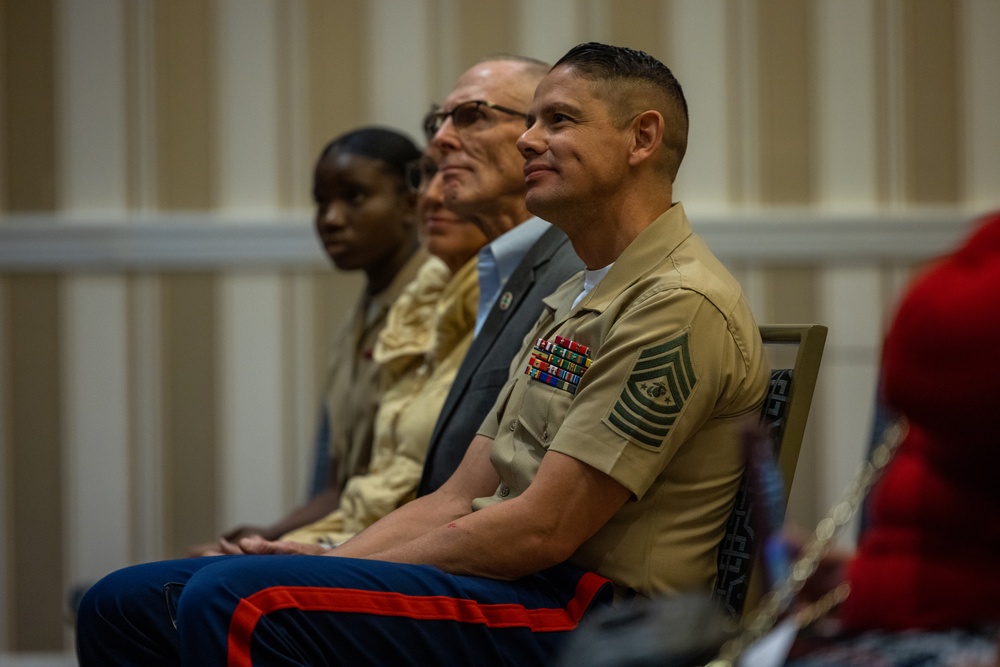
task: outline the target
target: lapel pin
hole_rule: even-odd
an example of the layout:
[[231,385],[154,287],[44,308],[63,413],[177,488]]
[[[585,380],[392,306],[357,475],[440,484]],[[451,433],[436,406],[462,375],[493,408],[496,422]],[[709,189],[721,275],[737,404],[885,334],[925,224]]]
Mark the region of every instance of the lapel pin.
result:
[[509,291],[505,291],[501,296],[499,303],[499,307],[501,311],[505,311],[511,306],[513,299],[513,294]]

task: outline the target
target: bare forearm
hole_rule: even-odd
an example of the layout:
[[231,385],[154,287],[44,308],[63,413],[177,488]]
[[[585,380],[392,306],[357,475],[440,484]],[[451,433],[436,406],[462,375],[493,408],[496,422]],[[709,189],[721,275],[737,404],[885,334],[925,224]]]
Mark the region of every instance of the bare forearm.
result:
[[481,576],[504,580],[512,580],[556,564],[568,558],[572,551],[561,546],[555,536],[556,530],[532,519],[517,500],[511,500],[447,522],[430,531],[367,555],[371,558],[395,562],[430,564],[454,574]]
[[425,535],[471,511],[469,504],[436,493],[417,499],[398,508],[332,551],[329,555],[363,558],[397,547]]
[[629,498],[631,492],[610,477],[570,457],[551,451],[545,457],[531,486],[521,496],[500,502],[444,523],[427,533],[365,556],[395,562],[430,564],[455,574],[482,576],[498,579],[515,579],[565,561],[611,517]]
[[474,498],[492,493],[499,480],[489,461],[491,440],[478,435],[469,446],[463,459],[455,473],[442,487],[433,493],[415,500],[393,511],[330,553],[335,556],[372,557],[422,537],[471,512],[471,504]]
[[510,580],[518,578],[564,561],[620,508],[630,495],[628,490],[606,475],[570,457],[552,451],[546,455],[532,484],[520,496],[471,512],[473,499],[491,494],[500,480],[489,462],[490,439],[477,435],[455,475],[436,492],[396,510],[329,554],[406,563],[434,565],[450,573]]

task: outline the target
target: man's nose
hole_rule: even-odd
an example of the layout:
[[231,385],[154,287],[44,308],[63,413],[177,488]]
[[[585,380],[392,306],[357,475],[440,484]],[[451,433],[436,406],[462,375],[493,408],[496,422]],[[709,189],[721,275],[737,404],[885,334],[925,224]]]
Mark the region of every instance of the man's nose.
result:
[[447,117],[435,133],[432,139],[432,144],[440,150],[446,152],[452,150],[456,150],[461,147],[461,140],[455,127],[451,117]]
[[539,133],[534,125],[526,129],[518,138],[516,144],[517,148],[523,157],[527,159],[532,156],[540,154],[544,151],[539,140]]

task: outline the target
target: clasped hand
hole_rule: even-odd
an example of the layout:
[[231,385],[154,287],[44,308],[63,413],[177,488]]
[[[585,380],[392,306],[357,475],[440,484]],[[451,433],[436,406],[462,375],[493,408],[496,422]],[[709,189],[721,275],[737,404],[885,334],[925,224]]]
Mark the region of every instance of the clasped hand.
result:
[[224,538],[220,538],[215,548],[204,553],[204,555],[285,555],[289,554],[310,555],[323,555],[329,551],[318,544],[307,544],[298,542],[281,540],[268,540],[258,535],[252,535],[233,541]]

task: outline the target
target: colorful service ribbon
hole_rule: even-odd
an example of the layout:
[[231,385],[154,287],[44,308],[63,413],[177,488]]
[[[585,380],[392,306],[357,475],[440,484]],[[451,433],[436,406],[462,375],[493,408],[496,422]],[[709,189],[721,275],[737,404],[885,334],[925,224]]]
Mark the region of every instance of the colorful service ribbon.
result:
[[560,336],[556,336],[554,342],[539,338],[536,343],[525,371],[531,378],[574,394],[583,374],[590,365],[589,347]]

